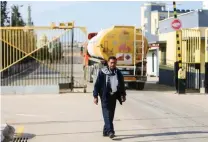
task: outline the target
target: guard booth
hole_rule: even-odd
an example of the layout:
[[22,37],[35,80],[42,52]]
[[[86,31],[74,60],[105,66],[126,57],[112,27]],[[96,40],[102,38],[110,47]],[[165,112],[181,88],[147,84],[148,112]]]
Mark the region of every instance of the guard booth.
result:
[[203,36],[201,30],[197,29],[183,29],[182,32],[182,65],[186,70],[186,88],[189,89],[193,89],[198,91],[196,92],[204,93],[208,93],[208,45],[207,47],[208,39],[208,29],[205,30],[205,39]]

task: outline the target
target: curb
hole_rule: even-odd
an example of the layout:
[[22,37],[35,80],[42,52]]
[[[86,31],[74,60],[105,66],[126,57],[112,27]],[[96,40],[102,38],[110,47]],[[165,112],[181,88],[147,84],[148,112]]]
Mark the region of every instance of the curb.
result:
[[13,141],[13,139],[15,132],[15,128],[7,124],[3,124],[2,126],[1,124],[1,142],[10,142],[12,139]]

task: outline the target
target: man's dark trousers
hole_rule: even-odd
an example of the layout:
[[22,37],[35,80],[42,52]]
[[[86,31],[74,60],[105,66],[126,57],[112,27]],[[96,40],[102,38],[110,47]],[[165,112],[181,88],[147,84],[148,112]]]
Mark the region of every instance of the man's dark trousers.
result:
[[107,96],[108,99],[106,101],[102,100],[101,99],[102,106],[102,110],[104,121],[105,125],[104,123],[103,133],[104,135],[108,135],[110,132],[114,134],[115,134],[113,123],[114,115],[115,114],[116,102],[117,98],[116,100],[116,94],[112,95],[108,94],[108,98]]

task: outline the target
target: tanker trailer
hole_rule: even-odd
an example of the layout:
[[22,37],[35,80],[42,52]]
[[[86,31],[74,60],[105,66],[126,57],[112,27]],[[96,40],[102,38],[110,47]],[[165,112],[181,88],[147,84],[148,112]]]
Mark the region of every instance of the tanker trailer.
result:
[[145,82],[147,81],[146,70],[146,57],[148,50],[148,43],[146,38],[142,35],[142,31],[139,29],[137,29],[133,26],[114,26],[110,28],[102,30],[97,33],[93,33],[88,35],[88,39],[89,39],[88,43],[85,47],[84,61],[84,65],[88,71],[88,82],[95,82],[99,69],[104,66],[106,62],[110,56],[115,56],[117,59],[117,66],[120,70],[124,76],[125,86],[128,87],[132,87],[136,89],[140,90],[144,89]]

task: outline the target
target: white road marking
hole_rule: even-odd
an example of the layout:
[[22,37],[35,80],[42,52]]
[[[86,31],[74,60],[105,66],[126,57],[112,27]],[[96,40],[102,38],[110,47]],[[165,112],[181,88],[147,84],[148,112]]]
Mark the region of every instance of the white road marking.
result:
[[47,117],[45,116],[38,115],[30,114],[17,114],[15,115],[20,116],[33,117]]

